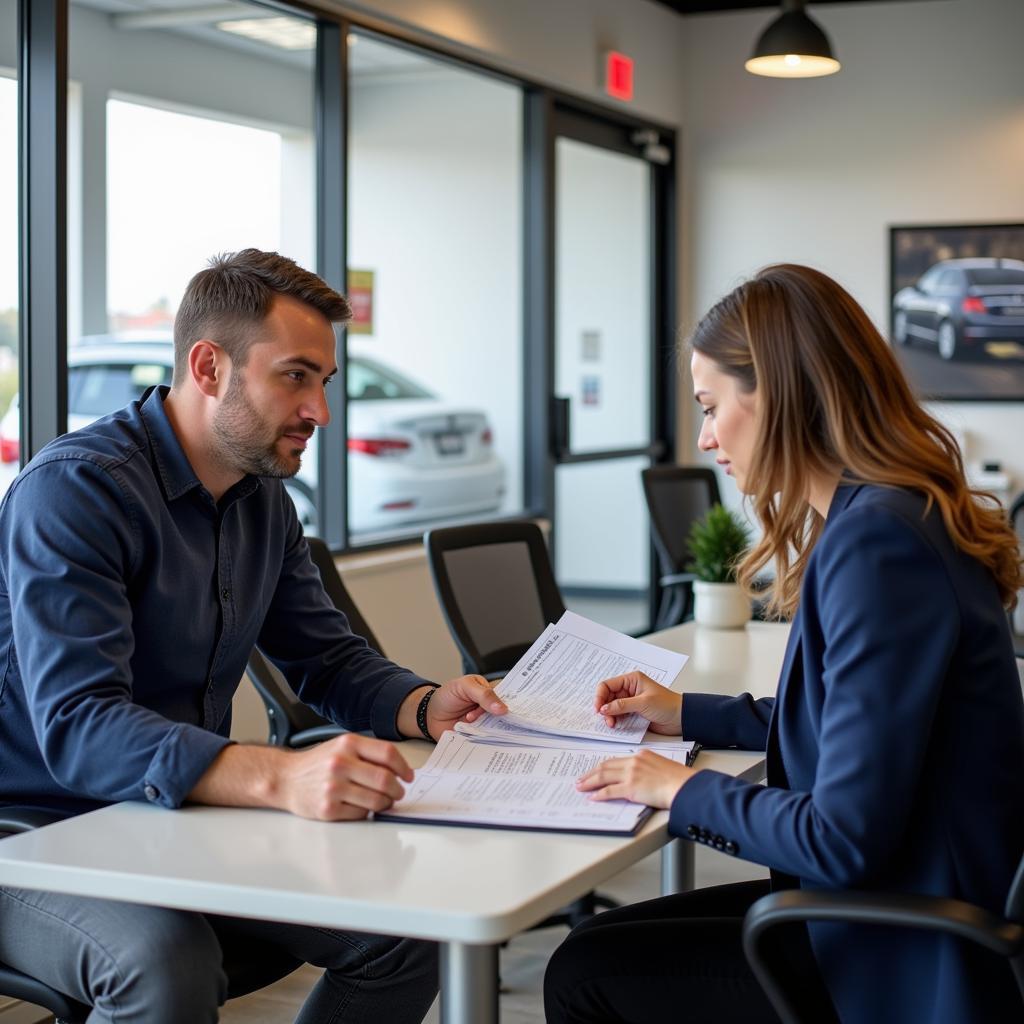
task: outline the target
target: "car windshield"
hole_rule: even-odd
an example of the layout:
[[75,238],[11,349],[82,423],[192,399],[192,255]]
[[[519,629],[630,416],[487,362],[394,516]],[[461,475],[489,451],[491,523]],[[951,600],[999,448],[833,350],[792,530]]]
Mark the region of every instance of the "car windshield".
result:
[[403,399],[431,399],[437,396],[393,370],[375,362],[358,358],[350,358],[348,365],[348,398],[353,401],[365,401]]
[[967,270],[966,272],[969,283],[975,285],[1010,285],[1019,286],[1024,285],[1024,269],[1018,269],[994,267]]
[[139,399],[146,390],[153,385],[170,384],[171,367],[156,363],[115,363],[99,364],[70,367],[68,404],[69,412],[76,415],[99,417]]

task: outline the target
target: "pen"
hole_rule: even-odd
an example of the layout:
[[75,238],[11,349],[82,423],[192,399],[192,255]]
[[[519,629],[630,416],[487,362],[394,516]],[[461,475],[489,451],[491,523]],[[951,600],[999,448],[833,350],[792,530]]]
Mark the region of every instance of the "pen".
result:
[[702,750],[702,744],[695,742],[691,750],[687,754],[685,762],[686,766],[692,766],[701,750]]

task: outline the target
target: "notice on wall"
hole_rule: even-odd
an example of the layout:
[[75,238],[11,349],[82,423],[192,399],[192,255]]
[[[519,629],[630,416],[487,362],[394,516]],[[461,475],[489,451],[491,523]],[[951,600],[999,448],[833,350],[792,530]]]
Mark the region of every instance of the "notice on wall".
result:
[[581,399],[582,405],[593,407],[599,406],[601,402],[601,377],[594,375],[586,375],[581,378]]
[[581,332],[581,360],[585,362],[599,362],[601,357],[601,333],[597,330],[585,330]]
[[352,307],[353,317],[348,329],[350,334],[373,335],[373,321],[374,271],[350,269],[347,276],[347,297]]

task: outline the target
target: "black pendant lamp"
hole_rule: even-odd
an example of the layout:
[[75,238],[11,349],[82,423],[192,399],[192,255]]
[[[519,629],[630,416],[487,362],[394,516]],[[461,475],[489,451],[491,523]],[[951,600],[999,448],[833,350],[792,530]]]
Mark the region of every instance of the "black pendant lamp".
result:
[[758,40],[751,57],[745,64],[746,71],[763,76],[792,78],[825,76],[840,71],[840,64],[835,58],[829,41],[821,27],[806,13],[804,0],[783,0],[781,14],[768,25]]

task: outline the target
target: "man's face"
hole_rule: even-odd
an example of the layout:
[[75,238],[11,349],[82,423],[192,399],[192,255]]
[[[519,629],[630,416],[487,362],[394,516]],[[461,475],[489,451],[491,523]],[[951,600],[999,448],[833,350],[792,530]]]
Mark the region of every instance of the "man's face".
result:
[[213,419],[213,446],[219,460],[240,473],[282,478],[294,476],[300,468],[302,455],[316,427],[328,424],[330,417],[324,388],[336,371],[334,330],[319,312],[289,296],[275,296],[257,341],[250,346],[243,366],[232,365],[227,390]]

